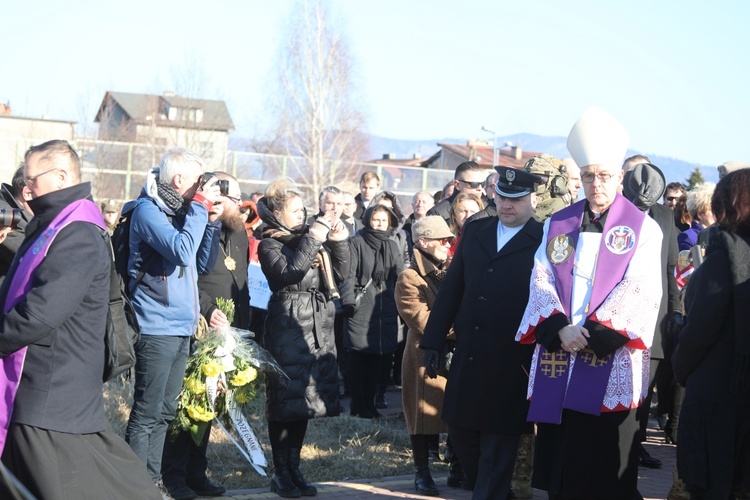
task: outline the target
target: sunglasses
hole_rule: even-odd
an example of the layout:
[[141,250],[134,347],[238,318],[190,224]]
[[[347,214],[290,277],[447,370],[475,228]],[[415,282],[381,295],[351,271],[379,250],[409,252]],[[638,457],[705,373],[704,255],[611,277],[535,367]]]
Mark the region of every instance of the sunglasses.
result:
[[677,197],[671,196],[668,197],[665,198],[665,199],[670,202],[675,201],[679,201],[687,198],[680,196]]
[[457,179],[458,181],[463,183],[473,189],[477,189],[481,187],[484,187],[485,183],[484,181],[473,182],[467,181],[461,179]]

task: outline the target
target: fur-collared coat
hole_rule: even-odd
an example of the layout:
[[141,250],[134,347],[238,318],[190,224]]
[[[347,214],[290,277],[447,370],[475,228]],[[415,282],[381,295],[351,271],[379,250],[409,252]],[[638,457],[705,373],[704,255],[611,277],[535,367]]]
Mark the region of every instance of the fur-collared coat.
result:
[[[446,425],[440,416],[446,384],[446,377],[440,375],[435,379],[428,378],[424,367],[423,350],[418,347],[437,294],[439,284],[435,278],[435,273],[439,271],[436,265],[415,248],[412,266],[400,274],[395,288],[396,304],[400,315],[408,327],[408,333],[402,366],[402,395],[404,415],[409,434],[437,434],[446,431]],[[449,338],[453,338],[452,332]]]

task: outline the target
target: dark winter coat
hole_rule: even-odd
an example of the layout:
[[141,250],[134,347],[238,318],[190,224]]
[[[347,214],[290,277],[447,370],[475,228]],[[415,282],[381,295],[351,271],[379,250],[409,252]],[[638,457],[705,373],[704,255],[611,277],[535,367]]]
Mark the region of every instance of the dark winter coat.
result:
[[371,206],[378,205],[381,199],[386,198],[390,200],[393,206],[392,210],[397,220],[391,226],[389,230],[393,239],[398,245],[404,264],[404,268],[409,267],[411,260],[411,255],[409,247],[408,237],[404,228],[407,221],[398,198],[394,193],[387,191],[382,191],[374,196],[371,202]]
[[442,200],[434,206],[428,211],[426,215],[429,216],[436,215],[441,216],[445,220],[446,224],[450,225],[450,219],[452,204],[455,199],[460,192],[456,190],[451,196]]
[[747,479],[747,467],[750,462],[750,431],[747,423],[750,418],[750,336],[746,324],[747,309],[750,302],[750,293],[747,286],[750,281],[750,240],[719,230],[717,236],[711,239],[705,260],[690,279],[685,296],[687,320],[673,357],[673,366],[677,381],[686,388],[678,430],[679,440],[677,455],[681,476],[687,485],[707,488],[706,498],[730,498],[732,472],[736,479]]
[[[272,376],[268,378],[267,385],[266,416],[270,421],[293,421],[339,414],[339,384],[333,328],[335,311],[331,292],[325,290],[322,272],[318,262],[318,251],[329,251],[336,283],[340,283],[349,274],[349,248],[348,241],[320,243],[305,230],[300,234],[294,234],[286,242],[279,238],[265,237],[259,244],[259,260],[272,293],[268,306],[268,314],[264,339],[266,348],[275,358],[289,378],[288,386]],[[278,221],[262,200],[258,202],[259,214],[270,228],[279,227]]]
[[[355,197],[356,208],[352,216],[361,223],[365,212],[367,207],[365,207],[361,194],[357,194]],[[373,203],[371,201],[368,207]]]
[[[84,434],[100,432],[108,428],[102,393],[102,376],[104,364],[104,335],[108,306],[111,253],[102,235],[103,230],[88,222],[72,222],[58,232],[44,259],[34,273],[31,289],[24,299],[4,316],[0,333],[0,357],[28,346],[23,371],[13,410],[12,421],[16,423],[69,434]],[[61,211],[75,200],[90,199],[91,183],[83,183],[31,199],[30,204],[36,215],[26,228],[26,236],[18,252],[19,257],[32,250],[32,246]],[[15,259],[0,292],[0,304],[4,304],[10,282],[20,263]]]
[[[250,329],[250,315],[248,281],[248,249],[249,243],[246,231],[236,232],[223,226],[220,236],[218,257],[211,273],[199,275],[198,280],[200,307],[201,313],[208,322],[216,307],[216,299],[220,297],[233,300],[235,305],[235,314],[232,326],[246,330]],[[235,269],[230,271],[227,267],[227,259],[233,260]]]
[[420,347],[440,351],[452,325],[455,331],[456,345],[447,384],[442,416],[446,423],[470,429],[510,435],[529,433],[532,426],[526,422],[528,403],[526,396],[533,346],[516,343],[515,336],[528,301],[530,276],[534,262],[534,255],[542,240],[542,224],[532,219],[497,253],[497,217],[477,220],[467,225],[432,309]]
[[[367,287],[359,302],[354,308],[353,316],[345,319],[344,347],[348,351],[358,351],[376,354],[396,352],[399,324],[394,292],[398,275],[404,268],[403,255],[396,241],[389,239],[384,242],[389,253],[388,259],[392,264],[389,269],[385,269],[385,281],[380,287],[373,279]],[[375,266],[376,252],[367,244],[361,232],[350,240],[351,258],[351,272],[342,287],[342,305],[355,305],[355,291],[364,287],[372,277]],[[365,226],[369,226],[369,222],[366,218]],[[371,213],[371,208],[365,214]]]
[[651,359],[664,359],[671,355],[675,341],[667,335],[667,326],[668,314],[682,309],[679,290],[675,279],[674,272],[678,254],[677,235],[671,210],[666,206],[659,204],[651,205],[648,213],[657,223],[662,231],[663,235],[661,250],[662,278],[662,295],[651,352]]

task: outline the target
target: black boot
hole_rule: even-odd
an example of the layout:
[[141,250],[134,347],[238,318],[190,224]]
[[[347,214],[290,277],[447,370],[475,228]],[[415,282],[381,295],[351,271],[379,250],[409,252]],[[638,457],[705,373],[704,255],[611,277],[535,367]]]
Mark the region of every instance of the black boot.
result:
[[272,452],[274,468],[274,474],[271,481],[271,491],[277,494],[281,497],[288,498],[300,498],[302,494],[300,490],[294,483],[290,474],[288,458],[289,450],[285,445],[281,449],[277,450],[272,448]]
[[289,448],[289,470],[290,476],[294,484],[300,491],[303,496],[317,496],[317,489],[311,484],[306,481],[299,467],[300,465],[300,454],[301,450],[297,448]]
[[429,435],[418,434],[420,435],[410,435],[414,461],[416,469],[415,480],[415,489],[420,494],[428,496],[437,496],[439,493],[436,485],[430,473],[428,453],[429,453]]
[[456,454],[453,452],[449,466],[449,475],[447,479],[447,485],[452,488],[472,489],[469,485],[466,475]]
[[428,445],[430,459],[434,462],[442,462],[443,460],[440,455],[439,444],[439,434],[432,434],[428,435],[428,439],[429,447]]

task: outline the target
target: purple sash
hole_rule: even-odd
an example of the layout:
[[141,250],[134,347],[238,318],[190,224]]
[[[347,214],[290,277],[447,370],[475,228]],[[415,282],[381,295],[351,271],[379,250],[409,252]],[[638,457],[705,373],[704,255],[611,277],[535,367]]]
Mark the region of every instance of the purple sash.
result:
[[[599,359],[589,348],[578,353],[574,370],[569,374],[571,356],[563,349],[550,354],[540,345],[535,373],[534,386],[527,421],[560,424],[563,408],[599,416],[612,367],[613,355]],[[595,270],[589,311],[595,311],[623,278],[635,249],[645,215],[618,193],[609,209],[604,228]],[[570,318],[572,310],[573,265],[580,226],[582,222],[585,201],[581,201],[553,215],[550,221],[547,244],[559,235],[567,235],[573,242],[571,255],[563,262],[552,265],[556,288],[565,314]]]
[[[26,251],[21,257],[15,256],[19,263],[12,278],[2,310],[5,315],[22,300],[32,287],[33,275],[36,269],[41,263],[57,233],[71,222],[79,221],[90,222],[104,229],[106,225],[98,208],[94,203],[88,200],[78,200],[65,207],[53,220],[33,244]],[[4,449],[15,397],[21,377],[27,347],[23,348],[0,359],[0,393],[3,397],[0,401],[0,453]]]

